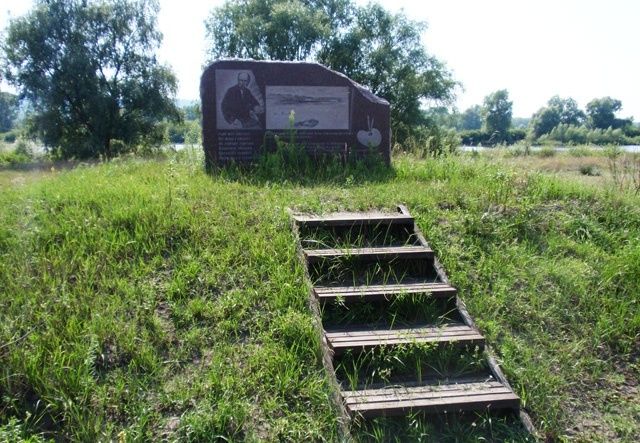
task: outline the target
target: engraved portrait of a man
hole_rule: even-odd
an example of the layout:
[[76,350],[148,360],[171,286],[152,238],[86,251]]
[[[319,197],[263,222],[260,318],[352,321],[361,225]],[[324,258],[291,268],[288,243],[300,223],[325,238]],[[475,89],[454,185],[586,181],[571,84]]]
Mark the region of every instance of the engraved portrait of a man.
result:
[[257,129],[261,128],[260,120],[259,116],[264,113],[264,108],[254,96],[248,86],[251,82],[251,76],[246,72],[240,72],[237,76],[237,84],[228,88],[221,103],[221,108],[222,114],[226,122],[233,127],[239,129]]

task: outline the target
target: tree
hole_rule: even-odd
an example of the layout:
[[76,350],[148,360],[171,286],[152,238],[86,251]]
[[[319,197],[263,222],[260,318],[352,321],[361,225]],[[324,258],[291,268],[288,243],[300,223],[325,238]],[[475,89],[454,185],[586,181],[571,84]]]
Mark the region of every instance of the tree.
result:
[[13,124],[16,118],[18,109],[18,103],[17,96],[9,93],[4,92],[0,92],[0,132],[4,132],[9,131],[13,128]]
[[421,41],[421,31],[425,29],[425,25],[408,19],[404,14],[391,14],[376,3],[357,9],[349,27],[344,34],[338,34],[319,54],[319,60],[336,70],[344,73],[356,81],[367,86],[376,94],[388,100],[391,104],[392,128],[397,139],[401,141],[414,134],[414,129],[427,123],[421,109],[423,101],[439,104],[449,103],[453,98],[453,91],[456,84],[442,63],[427,53]]
[[557,126],[561,123],[561,116],[557,109],[550,107],[543,107],[533,115],[531,122],[532,135],[536,138],[549,133]]
[[595,129],[595,128],[600,129],[614,128],[622,126],[615,117],[615,113],[619,111],[622,107],[622,101],[608,97],[594,99],[588,103],[586,107],[588,118],[588,124],[590,128]]
[[212,59],[228,57],[243,58],[250,58],[258,60],[305,60],[317,51],[322,43],[327,42],[331,35],[347,23],[351,7],[350,0],[241,0],[239,1],[227,1],[220,7],[214,9],[205,23],[206,33],[210,43],[209,54]]
[[586,117],[585,113],[579,109],[576,101],[572,98],[563,99],[556,95],[548,101],[548,106],[553,109],[557,110],[559,115],[561,124],[577,126],[581,125],[584,121]]
[[461,119],[461,130],[477,130],[481,129],[482,125],[482,108],[478,105],[474,105],[463,112]]
[[445,106],[435,106],[421,111],[424,117],[427,122],[427,126],[432,127],[438,126],[442,128],[453,129],[457,128],[460,124],[460,115],[455,108],[451,110]]
[[46,145],[64,157],[86,158],[101,155],[109,157],[117,155],[122,146],[143,142],[158,142],[163,133],[158,124],[165,118],[176,119],[179,115],[171,97],[176,92],[176,80],[171,71],[158,63],[153,53],[161,41],[161,35],[156,29],[156,19],[159,7],[157,2],[152,0],[37,0],[34,9],[25,16],[10,22],[3,47],[5,54],[2,70],[6,78],[20,89],[21,96],[29,101],[34,111],[29,125]]
[[212,42],[210,52],[211,58],[232,57],[249,57],[257,59],[315,60],[352,78],[391,103],[392,126],[396,139],[401,141],[410,135],[416,126],[428,123],[421,109],[422,102],[428,101],[438,104],[446,104],[452,100],[455,83],[442,63],[427,53],[420,40],[424,24],[411,21],[403,14],[392,14],[376,4],[358,8],[349,0],[243,0],[239,2],[227,1],[223,6],[214,10],[206,23],[208,37]]
[[483,112],[483,124],[485,132],[496,136],[499,140],[504,140],[511,125],[512,115],[512,103],[509,99],[507,90],[499,90],[485,97],[482,110]]
[[532,133],[536,138],[549,133],[557,126],[561,124],[566,125],[578,126],[582,124],[587,116],[579,109],[576,101],[571,98],[563,99],[556,95],[549,100],[546,107],[541,108],[533,117],[531,123]]

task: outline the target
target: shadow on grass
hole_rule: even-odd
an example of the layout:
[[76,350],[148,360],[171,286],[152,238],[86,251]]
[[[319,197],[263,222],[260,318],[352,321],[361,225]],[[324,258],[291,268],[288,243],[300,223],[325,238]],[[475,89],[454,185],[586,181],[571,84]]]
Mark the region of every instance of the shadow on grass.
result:
[[341,156],[324,154],[320,155],[311,155],[303,148],[297,145],[286,145],[279,147],[275,152],[263,154],[256,163],[251,165],[243,165],[235,163],[229,163],[223,166],[213,166],[207,169],[210,175],[220,177],[227,180],[259,185],[270,183],[285,183],[308,186],[331,184],[347,185],[369,183],[384,183],[392,181],[396,176],[396,172],[393,166],[387,165],[379,154]]

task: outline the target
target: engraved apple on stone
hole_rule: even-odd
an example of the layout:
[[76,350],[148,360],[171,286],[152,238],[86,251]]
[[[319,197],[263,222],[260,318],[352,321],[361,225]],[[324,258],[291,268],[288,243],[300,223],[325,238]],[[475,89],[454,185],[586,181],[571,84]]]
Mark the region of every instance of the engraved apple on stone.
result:
[[367,115],[367,120],[368,130],[362,130],[358,131],[357,136],[358,142],[368,147],[373,148],[377,147],[381,144],[382,138],[381,134],[379,130],[373,127],[374,123],[374,119]]

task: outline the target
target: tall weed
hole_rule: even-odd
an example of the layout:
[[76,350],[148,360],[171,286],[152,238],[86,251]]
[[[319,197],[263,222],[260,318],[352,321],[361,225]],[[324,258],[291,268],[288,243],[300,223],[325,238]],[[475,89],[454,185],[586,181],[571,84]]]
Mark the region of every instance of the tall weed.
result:
[[636,194],[640,193],[640,153],[626,153],[619,147],[615,145],[610,145],[605,148],[605,152],[608,162],[608,166],[612,181],[614,187],[619,190],[630,190]]

